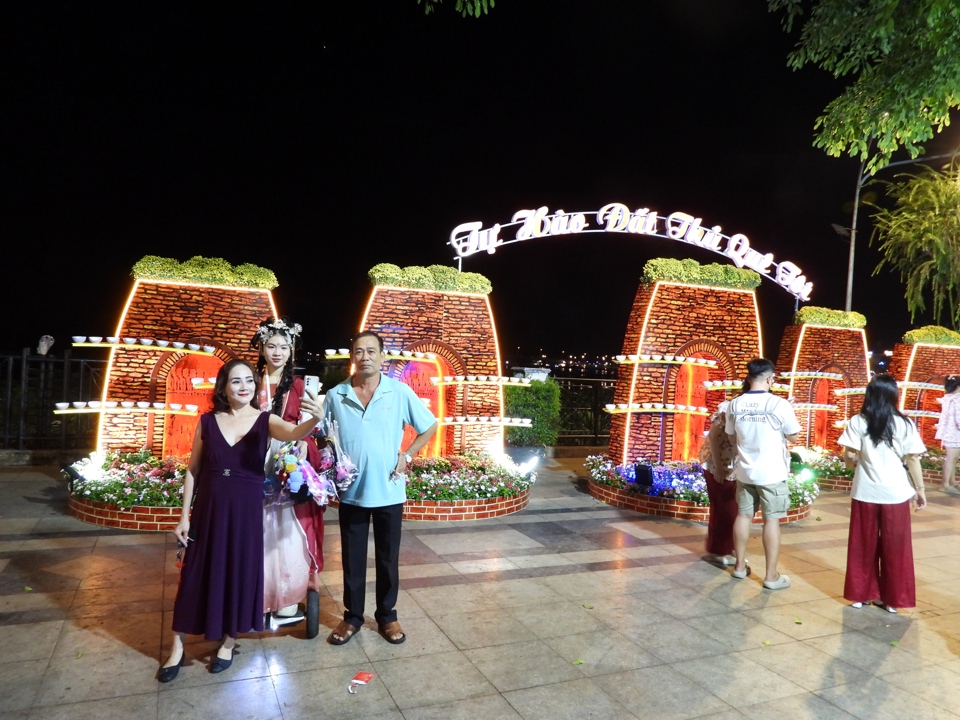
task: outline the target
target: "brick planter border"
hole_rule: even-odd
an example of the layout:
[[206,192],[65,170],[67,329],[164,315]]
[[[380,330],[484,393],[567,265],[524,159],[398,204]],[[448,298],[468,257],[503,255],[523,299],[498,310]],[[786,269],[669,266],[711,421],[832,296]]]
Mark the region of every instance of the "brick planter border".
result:
[[[636,494],[595,483],[592,479],[588,479],[588,488],[591,495],[602,502],[618,507],[645,514],[704,522],[709,521],[709,507],[697,505],[690,501]],[[780,519],[781,523],[795,522],[807,518],[811,512],[810,505],[789,510],[785,517]],[[759,513],[753,519],[754,524],[763,523]]]
[[180,519],[181,509],[177,507],[157,507],[135,506],[128,508],[120,508],[114,505],[90,500],[71,495],[68,500],[68,513],[76,519],[93,524],[113,528],[152,532],[162,532],[173,531]]
[[[180,508],[134,506],[130,508],[120,508],[114,505],[88,500],[71,495],[68,500],[68,511],[70,515],[82,521],[106,527],[141,531],[160,532],[173,531],[180,519]],[[529,503],[530,489],[516,496],[473,500],[449,501],[407,501],[404,506],[403,520],[432,521],[451,521],[484,519],[498,517],[517,512],[525,508]],[[338,503],[331,503],[332,508]]]
[[493,518],[518,512],[528,505],[530,497],[530,488],[519,495],[508,497],[497,497],[486,499],[451,501],[422,501],[416,502],[409,500],[405,502],[402,516],[404,520],[429,521],[451,521]]
[[[852,488],[852,477],[832,476],[827,476],[818,481],[821,490],[846,492],[847,493],[851,492]],[[942,473],[938,470],[931,470],[923,469],[922,474],[925,485],[938,487],[942,486]]]
[[[452,521],[484,519],[498,517],[518,512],[528,505],[531,491],[529,489],[518,495],[510,497],[496,497],[485,499],[450,501],[406,501],[403,510],[402,519],[420,521]],[[336,508],[339,504],[334,500],[329,506]]]
[[852,489],[852,476],[825,476],[818,479],[818,485],[822,491],[836,491],[849,493]]

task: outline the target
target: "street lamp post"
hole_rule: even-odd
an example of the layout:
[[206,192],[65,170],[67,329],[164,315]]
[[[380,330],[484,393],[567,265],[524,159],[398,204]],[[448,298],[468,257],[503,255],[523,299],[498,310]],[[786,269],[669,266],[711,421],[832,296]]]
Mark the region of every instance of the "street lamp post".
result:
[[[835,224],[833,226],[836,232],[842,236],[849,238],[848,266],[845,305],[845,311],[850,312],[852,308],[852,291],[855,255],[855,246],[860,198],[861,191],[864,184],[873,177],[874,173],[865,171],[867,160],[866,156],[860,166],[855,191],[851,227],[847,229]],[[899,161],[887,164],[882,169],[909,164],[919,164],[926,161],[956,157],[958,152],[941,154],[922,158]]]

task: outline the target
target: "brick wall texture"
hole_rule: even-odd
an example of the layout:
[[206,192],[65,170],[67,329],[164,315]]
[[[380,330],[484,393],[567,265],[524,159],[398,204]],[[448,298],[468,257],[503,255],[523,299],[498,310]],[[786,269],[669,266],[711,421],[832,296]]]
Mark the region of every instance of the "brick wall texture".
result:
[[[501,416],[503,412],[503,389],[493,385],[448,385],[430,393],[428,376],[501,376],[502,369],[493,316],[487,295],[422,290],[374,287],[363,329],[373,330],[382,336],[387,349],[433,352],[438,356],[435,364],[399,359],[390,361],[385,372],[410,384],[420,397],[435,395],[431,408],[436,416]],[[503,427],[488,425],[452,425],[440,426],[440,444],[430,454],[452,454],[466,450],[479,452],[493,443],[503,444]]]
[[[705,391],[702,381],[742,378],[746,362],[760,354],[760,328],[755,294],[751,291],[740,291],[662,282],[638,288],[629,318],[621,354],[666,354],[717,359],[717,366],[692,368],[683,365],[625,364],[620,365],[614,396],[614,403],[673,402],[688,404],[680,385],[690,386],[685,393],[692,392],[697,406],[707,406],[711,414],[725,397],[724,391]],[[688,459],[694,457],[708,425],[703,420],[687,415],[668,413],[619,413],[612,416],[609,457],[615,461]]]
[[[785,327],[776,363],[777,372],[826,372],[842,374],[843,380],[823,378],[793,378],[791,393],[798,403],[824,403],[837,405],[838,410],[797,410],[797,417],[802,429],[797,444],[823,447],[833,452],[840,451],[836,443],[843,429],[836,424],[859,412],[863,395],[839,397],[832,391],[841,388],[865,387],[869,379],[869,368],[867,364],[865,334],[862,329],[808,325]],[[791,382],[782,378],[779,382]]]
[[[120,346],[112,350],[106,399],[157,402],[181,402],[199,404],[201,413],[210,408],[211,390],[194,391],[190,377],[212,377],[225,362],[235,358],[256,362],[256,353],[250,346],[250,339],[261,321],[275,313],[270,291],[242,288],[226,288],[137,280],[119,332],[120,337],[150,338],[215,346],[213,357],[178,352],[170,347],[163,350]],[[135,451],[145,445],[156,454],[185,454],[198,419],[194,417],[145,413],[132,410],[128,413],[104,413],[100,444],[103,450]]]
[[[945,376],[952,374],[960,374],[960,347],[952,346],[896,344],[894,349],[888,372],[899,381],[933,383],[942,386]],[[921,410],[940,412],[941,406],[938,401],[943,395],[943,390],[905,388],[900,391],[904,410]],[[923,440],[929,446],[940,447],[940,442],[935,437],[937,418],[915,418]]]

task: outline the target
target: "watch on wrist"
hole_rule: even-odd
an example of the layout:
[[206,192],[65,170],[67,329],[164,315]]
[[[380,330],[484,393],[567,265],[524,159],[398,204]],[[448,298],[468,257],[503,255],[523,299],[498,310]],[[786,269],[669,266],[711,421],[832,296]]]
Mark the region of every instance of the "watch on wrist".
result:
[[403,455],[406,463],[408,464],[412,462],[413,458],[413,456],[409,453],[404,451]]

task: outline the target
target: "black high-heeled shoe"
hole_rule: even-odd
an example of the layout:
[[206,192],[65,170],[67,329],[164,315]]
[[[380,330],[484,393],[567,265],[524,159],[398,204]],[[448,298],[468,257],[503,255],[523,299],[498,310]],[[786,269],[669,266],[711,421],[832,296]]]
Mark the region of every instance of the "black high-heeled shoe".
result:
[[181,653],[181,657],[178,663],[167,667],[161,668],[158,674],[158,679],[160,683],[169,683],[177,677],[180,669],[184,664],[185,658],[185,653],[182,649]]
[[215,674],[222,672],[227,669],[232,665],[235,648],[231,649],[231,659],[224,659],[217,656],[213,659],[210,668],[210,673]]

